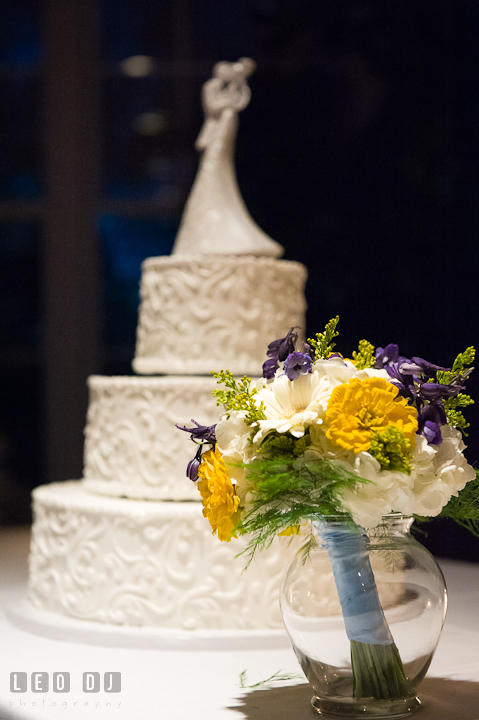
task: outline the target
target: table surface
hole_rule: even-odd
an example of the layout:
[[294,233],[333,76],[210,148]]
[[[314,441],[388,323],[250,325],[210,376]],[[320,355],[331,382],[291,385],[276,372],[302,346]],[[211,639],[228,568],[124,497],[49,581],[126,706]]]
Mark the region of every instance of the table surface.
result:
[[[248,685],[268,678],[278,671],[298,676],[301,672],[292,649],[205,651],[171,651],[112,648],[64,642],[25,632],[11,625],[3,612],[8,599],[26,587],[29,528],[0,529],[0,719],[36,720],[40,718],[62,718],[84,720],[95,718],[162,720],[297,720],[318,717],[309,706],[312,690],[302,678],[292,679],[283,685],[272,683],[259,689],[241,688],[240,675],[245,670]],[[449,609],[442,637],[427,677],[419,690],[425,706],[417,714],[418,720],[479,720],[479,564],[438,560],[448,584]],[[27,692],[23,694],[10,693],[10,672],[49,672],[70,672],[71,688],[69,694]],[[94,695],[82,693],[82,673],[91,671],[104,672],[121,671],[122,688],[119,694],[98,693]]]

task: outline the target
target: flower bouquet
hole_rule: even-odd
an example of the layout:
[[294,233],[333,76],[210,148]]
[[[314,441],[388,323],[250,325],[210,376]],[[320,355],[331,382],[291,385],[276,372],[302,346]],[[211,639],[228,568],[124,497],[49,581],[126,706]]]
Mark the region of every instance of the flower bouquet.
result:
[[[222,542],[247,533],[246,565],[257,551],[269,546],[276,535],[304,534],[303,562],[318,542],[318,530],[328,554],[349,643],[354,697],[389,701],[410,696],[409,681],[382,607],[369,557],[368,534],[382,525],[384,516],[396,513],[422,520],[440,516],[452,518],[479,535],[479,481],[475,471],[465,460],[462,436],[468,425],[461,411],[473,401],[464,391],[474,357],[473,347],[458,355],[451,368],[439,367],[419,357],[402,357],[396,344],[375,348],[364,339],[349,360],[334,350],[338,317],[327,323],[325,330],[306,342],[300,342],[298,328],[291,328],[285,337],[269,343],[262,379],[235,379],[229,371],[213,372],[220,386],[213,393],[224,410],[216,426],[184,428],[198,446],[195,458],[188,464],[187,476],[196,483],[202,498],[203,513]],[[338,519],[348,532],[337,532],[332,529]]]

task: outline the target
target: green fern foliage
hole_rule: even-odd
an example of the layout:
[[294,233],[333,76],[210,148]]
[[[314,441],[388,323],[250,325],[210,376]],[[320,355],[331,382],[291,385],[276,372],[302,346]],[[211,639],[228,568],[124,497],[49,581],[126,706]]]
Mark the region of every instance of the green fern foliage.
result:
[[479,470],[476,470],[476,478],[468,482],[457,497],[453,496],[441,512],[439,517],[448,518],[470,531],[474,536],[479,537]]
[[[354,524],[350,515],[341,508],[341,493],[345,488],[367,480],[326,459],[306,460],[302,457],[298,458],[283,456],[270,458],[258,459],[245,466],[249,483],[253,489],[254,501],[252,509],[243,520],[242,530],[251,537],[248,545],[241,555],[246,555],[248,567],[257,551],[269,547],[276,535],[288,528],[301,525],[307,520],[322,516],[340,516]],[[302,551],[306,558],[316,539],[311,530]]]

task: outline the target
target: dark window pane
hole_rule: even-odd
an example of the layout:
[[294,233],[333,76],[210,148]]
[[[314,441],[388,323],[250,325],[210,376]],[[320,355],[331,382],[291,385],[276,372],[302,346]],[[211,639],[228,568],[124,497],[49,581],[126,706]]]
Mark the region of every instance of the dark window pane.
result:
[[20,366],[7,365],[1,364],[2,380],[0,388],[0,525],[29,522],[30,499],[29,494],[31,489],[44,482],[43,433],[42,429],[43,407],[43,373],[40,365],[32,366]]
[[32,353],[41,340],[39,285],[39,251],[40,235],[38,226],[29,222],[2,222],[0,226],[0,334],[2,353],[16,347]]
[[173,145],[172,134],[172,119],[170,115],[170,82],[161,77],[128,78],[119,76],[108,79],[105,84],[104,103],[104,192],[109,197],[121,197],[156,198],[169,201],[177,195],[182,169]]
[[0,81],[0,92],[2,99],[0,107],[0,198],[32,199],[39,196],[41,188],[41,149],[39,80],[27,74],[18,74]]
[[[28,521],[29,505],[28,490],[43,481],[42,431],[42,377],[40,343],[41,339],[41,327],[39,285],[39,250],[40,236],[39,229],[35,224],[26,222],[2,222],[0,226],[0,473],[0,523]],[[8,517],[1,512],[1,507],[8,507]]]
[[142,261],[147,257],[170,254],[178,226],[178,218],[167,219],[163,220],[154,218],[127,218],[110,215],[102,215],[98,222],[101,241],[103,264],[104,310],[104,332],[107,349],[107,358],[108,372],[131,372],[130,364],[134,353],[139,297],[138,293]]
[[257,53],[259,49],[256,42],[258,31],[257,23],[262,19],[261,9],[254,8],[254,4],[237,2],[237,0],[202,0],[202,3],[192,3],[194,30],[194,37],[195,57],[213,64],[221,60],[234,61],[243,56],[258,57]]
[[20,64],[39,62],[42,53],[40,26],[40,0],[1,0],[0,5],[0,62]]
[[104,59],[108,61],[120,61],[130,56],[137,55],[146,55],[153,56],[161,60],[171,60],[172,48],[171,16],[172,0],[163,0],[159,2],[154,0],[100,0],[102,35],[102,47]]

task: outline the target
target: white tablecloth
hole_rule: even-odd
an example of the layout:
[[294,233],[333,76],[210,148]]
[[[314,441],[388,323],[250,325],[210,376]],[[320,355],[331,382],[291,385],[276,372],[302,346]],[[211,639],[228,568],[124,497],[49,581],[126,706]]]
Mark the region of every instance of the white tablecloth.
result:
[[[298,675],[301,671],[292,650],[167,651],[114,648],[61,642],[19,630],[7,620],[3,608],[13,596],[26,586],[29,535],[28,529],[0,530],[0,718],[29,720],[62,718],[81,720],[103,719],[122,720],[137,718],[144,720],[296,720],[318,717],[308,705],[313,691],[303,680],[291,680],[287,686],[270,685],[261,689],[241,689],[240,674],[245,670],[248,684],[253,684],[280,671]],[[449,588],[449,611],[440,644],[420,693],[425,703],[417,720],[479,720],[479,564],[440,561]],[[54,672],[70,672],[71,688],[69,694],[27,692],[23,694],[10,693],[10,672],[48,672],[51,678]],[[121,672],[122,688],[119,694],[85,694],[82,690],[82,673],[89,672]]]

